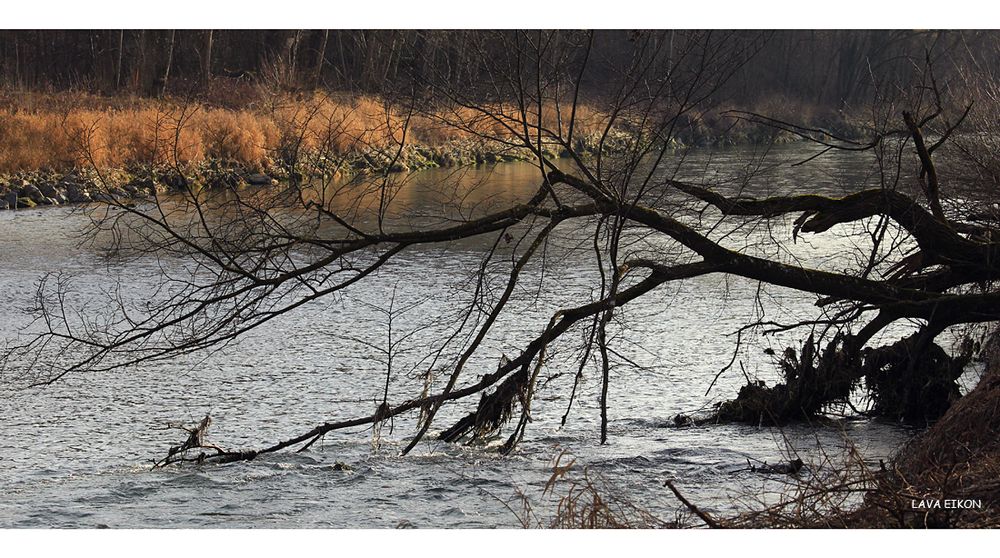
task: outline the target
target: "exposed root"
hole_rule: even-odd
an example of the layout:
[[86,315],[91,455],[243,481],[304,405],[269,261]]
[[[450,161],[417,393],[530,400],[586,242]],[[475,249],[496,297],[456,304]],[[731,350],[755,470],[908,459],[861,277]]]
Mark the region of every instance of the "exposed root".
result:
[[816,344],[812,336],[804,343],[800,353],[789,347],[779,362],[785,381],[770,388],[760,381],[743,386],[735,399],[722,403],[711,417],[696,420],[679,414],[675,421],[678,426],[694,423],[717,422],[740,422],[754,424],[779,425],[797,421],[817,420],[833,404],[848,405],[851,393],[863,382],[872,404],[866,415],[891,418],[913,424],[925,424],[940,418],[960,396],[957,380],[972,357],[971,346],[955,357],[950,356],[922,330],[891,345],[857,352],[852,349],[853,339],[849,336],[838,335],[818,355]]
[[799,420],[809,420],[819,415],[826,406],[834,402],[846,402],[861,377],[857,360],[845,346],[847,339],[843,336],[838,336],[817,356],[815,339],[811,336],[803,345],[800,355],[792,348],[787,348],[779,364],[784,374],[785,382],[769,388],[763,382],[749,383],[742,387],[736,399],[722,403],[710,421],[715,422],[742,422],[754,424],[782,424]]
[[956,357],[949,356],[939,345],[932,343],[922,350],[918,345],[921,341],[920,332],[891,345],[867,351],[864,358],[863,372],[865,376],[865,384],[873,402],[873,413],[878,416],[898,418],[912,424],[926,423],[940,418],[961,395],[956,381],[972,357],[971,347],[967,347]]

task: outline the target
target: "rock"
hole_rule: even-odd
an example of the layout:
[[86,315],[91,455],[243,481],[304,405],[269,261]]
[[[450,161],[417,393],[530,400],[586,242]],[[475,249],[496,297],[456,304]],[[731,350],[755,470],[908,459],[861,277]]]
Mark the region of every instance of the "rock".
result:
[[72,203],[87,203],[92,201],[92,197],[88,190],[80,187],[79,185],[74,184],[67,187],[65,198]]
[[690,416],[681,413],[676,415],[673,419],[674,425],[678,427],[685,426],[694,426],[695,422]]
[[59,190],[53,183],[44,182],[37,186],[38,190],[46,197],[51,198],[55,198],[59,194]]
[[17,191],[7,191],[4,197],[4,199],[7,204],[8,208],[14,208],[17,203]]
[[16,208],[34,208],[37,204],[33,200],[27,197],[21,197],[16,199]]
[[267,175],[263,174],[251,174],[245,177],[246,182],[251,185],[257,186],[272,185],[277,184],[277,181]]
[[8,202],[4,199],[0,199],[0,210],[5,210],[9,209],[9,207]]
[[182,175],[175,172],[170,172],[161,177],[161,181],[170,188],[176,190],[182,189],[188,186],[188,180]]
[[41,203],[46,197],[36,186],[32,185],[27,185],[22,187],[20,193],[20,197],[32,200],[36,204]]

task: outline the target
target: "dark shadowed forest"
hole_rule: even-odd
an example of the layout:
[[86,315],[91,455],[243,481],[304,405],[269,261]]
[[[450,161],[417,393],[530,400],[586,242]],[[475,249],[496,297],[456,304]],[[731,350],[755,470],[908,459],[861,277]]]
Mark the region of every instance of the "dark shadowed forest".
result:
[[[242,84],[267,83],[292,91],[321,88],[370,95],[442,78],[453,86],[475,87],[486,79],[490,57],[497,55],[501,42],[484,40],[483,32],[455,30],[126,30],[0,31],[0,84],[7,89],[47,91],[76,90],[107,95],[122,94],[149,96],[200,94],[232,103]],[[911,57],[929,49],[948,59],[940,65],[972,70],[974,65],[997,59],[996,37],[985,31],[870,30],[785,30],[781,31],[716,31],[730,42],[760,47],[759,53],[741,67],[721,90],[721,96],[743,107],[767,101],[792,102],[838,110],[857,108],[871,97],[874,77],[904,81],[921,71]],[[609,94],[613,81],[605,77],[624,68],[641,33],[624,31],[597,31],[594,36],[594,57],[580,76],[581,87],[594,94]],[[657,32],[650,47],[667,61],[685,49],[684,43],[696,34],[689,31]],[[569,33],[558,40],[580,40]]]

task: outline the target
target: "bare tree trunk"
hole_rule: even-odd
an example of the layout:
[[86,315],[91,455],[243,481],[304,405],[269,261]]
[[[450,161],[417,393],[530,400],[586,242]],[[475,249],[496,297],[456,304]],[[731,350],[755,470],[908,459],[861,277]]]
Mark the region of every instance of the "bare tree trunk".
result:
[[325,28],[322,32],[322,38],[319,49],[318,48],[316,63],[313,71],[312,82],[312,87],[314,88],[318,87],[319,82],[321,78],[322,70],[325,62],[325,58],[329,35],[329,30]]
[[21,68],[20,60],[21,56],[20,51],[20,44],[17,38],[17,36],[15,33],[15,46],[14,51],[15,55],[14,57],[15,61],[14,66],[14,80],[15,86],[21,86],[21,75],[20,66]]
[[396,58],[397,45],[399,38],[394,32],[392,42],[389,48],[388,58],[385,62],[382,74],[382,83],[384,84],[388,80],[390,71],[392,68]]
[[204,38],[203,47],[201,55],[201,71],[202,83],[205,88],[209,86],[212,76],[212,61],[213,39],[213,30],[206,30],[204,33]]
[[121,86],[121,79],[124,45],[124,28],[119,32],[117,51],[117,58],[115,68],[115,89],[118,90]]
[[290,39],[288,45],[287,57],[288,67],[288,73],[286,77],[288,83],[286,85],[293,88],[298,86],[297,71],[297,55],[302,34],[302,30],[296,30]]
[[169,44],[167,52],[166,66],[163,74],[160,92],[161,97],[165,95],[168,83],[170,71],[173,61],[173,57],[175,42],[176,30],[171,30]]
[[340,68],[339,72],[342,80],[341,87],[342,87],[346,84],[348,88],[353,90],[353,74],[349,72],[345,52],[345,46],[343,40],[343,31],[338,31],[337,34],[338,51],[340,58]]
[[672,84],[674,80],[673,78],[674,66],[674,46],[675,30],[669,30],[667,62],[667,92],[669,97],[673,97],[673,89]]

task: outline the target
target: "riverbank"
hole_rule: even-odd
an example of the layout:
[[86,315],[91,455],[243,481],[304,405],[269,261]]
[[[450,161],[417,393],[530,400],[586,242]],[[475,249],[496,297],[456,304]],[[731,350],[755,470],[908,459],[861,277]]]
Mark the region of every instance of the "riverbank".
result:
[[1000,368],[1000,336],[994,334],[984,353],[984,372],[975,388],[952,405],[942,418],[904,444],[892,458],[872,463],[850,444],[845,455],[793,480],[780,502],[720,521],[730,527],[757,528],[1000,528]]
[[889,467],[880,473],[876,487],[866,496],[863,506],[845,516],[845,520],[860,527],[922,527],[993,528],[1000,527],[1000,336],[994,335],[986,353],[986,368],[976,387],[955,403],[941,419],[902,448]]
[[396,153],[374,150],[365,150],[334,160],[317,153],[309,153],[294,171],[276,164],[265,165],[266,170],[234,160],[208,159],[179,168],[166,165],[136,165],[126,168],[99,169],[83,167],[73,168],[66,171],[48,170],[23,171],[0,176],[0,210],[84,203],[119,198],[133,198],[168,192],[189,183],[212,188],[223,186],[267,186],[289,181],[295,174],[299,178],[312,179],[335,176],[341,177],[386,172],[411,172],[429,168],[473,166],[529,159],[529,154],[507,150],[485,148],[482,143],[456,143],[439,146],[407,145]]
[[[0,210],[87,202],[107,197],[137,196],[191,182],[205,186],[249,184],[264,185],[292,178],[341,176],[362,173],[405,172],[438,167],[460,167],[533,159],[531,151],[511,147],[506,139],[521,123],[503,107],[485,107],[480,111],[458,106],[403,113],[399,107],[378,98],[327,93],[292,96],[243,96],[219,102],[106,97],[75,93],[14,95],[9,92],[0,96]],[[681,117],[670,141],[671,148],[783,143],[799,140],[794,134],[713,111]],[[629,132],[613,128],[602,146],[607,119],[595,106],[583,104],[577,108],[572,150],[584,157],[625,143]],[[796,111],[812,126],[824,125],[840,131],[853,127],[839,114],[783,105],[755,110]],[[550,105],[528,119],[540,119],[550,128],[565,118],[566,107]],[[566,148],[553,144],[545,147],[548,158],[567,156]]]

